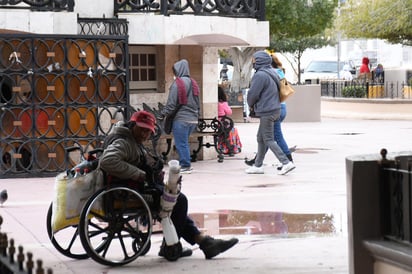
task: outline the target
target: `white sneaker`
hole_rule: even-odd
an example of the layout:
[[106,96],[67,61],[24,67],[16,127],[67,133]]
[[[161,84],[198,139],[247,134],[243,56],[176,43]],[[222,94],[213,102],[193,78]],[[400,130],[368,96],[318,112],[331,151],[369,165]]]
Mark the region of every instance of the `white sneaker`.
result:
[[259,167],[257,167],[254,165],[250,167],[245,170],[246,173],[249,174],[264,174],[264,170],[263,166]]
[[271,165],[277,169],[277,170],[281,170],[283,166],[283,164],[281,163],[275,163]]
[[288,164],[282,166],[281,170],[277,173],[280,175],[285,175],[289,172],[293,170],[296,167],[293,162],[289,162]]
[[180,174],[191,174],[193,170],[193,168],[191,167],[184,167],[186,168],[181,168],[180,170]]

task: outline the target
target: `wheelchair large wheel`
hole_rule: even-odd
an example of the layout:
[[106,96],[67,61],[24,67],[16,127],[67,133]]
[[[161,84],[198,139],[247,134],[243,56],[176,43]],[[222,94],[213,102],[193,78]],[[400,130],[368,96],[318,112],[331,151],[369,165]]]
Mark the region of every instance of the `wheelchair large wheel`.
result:
[[54,247],[62,254],[70,258],[77,259],[84,259],[89,258],[88,254],[87,254],[82,245],[80,240],[78,226],[70,226],[62,229],[53,234],[52,229],[52,216],[53,204],[51,203],[47,212],[46,225],[49,238]]
[[[142,196],[137,192],[129,188],[123,187],[114,187],[106,189],[102,189],[95,193],[86,203],[83,209],[80,217],[79,228],[80,237],[83,247],[89,256],[94,260],[99,263],[110,266],[124,265],[147,253],[150,247],[150,238],[152,231],[152,216],[150,208]],[[102,243],[104,244],[103,248],[100,248]]]

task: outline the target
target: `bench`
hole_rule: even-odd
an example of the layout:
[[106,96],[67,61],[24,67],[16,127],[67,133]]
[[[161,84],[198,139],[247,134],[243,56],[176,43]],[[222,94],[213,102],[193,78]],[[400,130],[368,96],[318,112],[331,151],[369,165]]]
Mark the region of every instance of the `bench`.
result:
[[[233,119],[225,116],[220,119],[214,118],[199,118],[197,128],[198,129],[189,136],[197,139],[197,148],[191,152],[191,162],[197,162],[198,154],[203,147],[210,148],[214,148],[218,155],[218,162],[223,162],[224,156],[218,145],[219,140],[225,140],[227,147],[231,147],[228,140],[228,136],[234,125]],[[165,163],[172,149],[173,134],[165,134],[160,126],[156,126],[158,127],[155,134],[151,138],[152,146],[155,153],[159,156],[159,144],[161,140],[165,140],[166,144],[166,149],[160,152],[160,156]],[[162,125],[161,110],[164,106],[160,103],[158,103],[158,109],[154,109],[143,103],[143,109],[152,113],[153,113],[157,120],[158,125]],[[204,138],[209,136],[213,137],[213,142],[205,142]]]

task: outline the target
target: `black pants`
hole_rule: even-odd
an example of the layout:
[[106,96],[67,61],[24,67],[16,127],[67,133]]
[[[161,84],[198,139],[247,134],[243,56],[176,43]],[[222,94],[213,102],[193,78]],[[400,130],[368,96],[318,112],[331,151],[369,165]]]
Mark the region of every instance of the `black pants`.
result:
[[178,197],[175,205],[172,212],[171,218],[176,229],[179,238],[182,238],[193,246],[195,243],[195,236],[199,235],[200,233],[194,222],[188,215],[188,201],[186,196],[182,192]]

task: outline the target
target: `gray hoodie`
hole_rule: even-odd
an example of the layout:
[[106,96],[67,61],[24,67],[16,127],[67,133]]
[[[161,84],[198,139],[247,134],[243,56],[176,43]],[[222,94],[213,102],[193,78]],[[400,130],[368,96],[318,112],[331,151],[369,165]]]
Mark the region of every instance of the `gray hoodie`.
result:
[[247,98],[247,102],[249,106],[253,106],[257,116],[265,116],[270,115],[279,111],[281,106],[280,103],[278,86],[279,84],[279,77],[275,70],[271,65],[272,59],[269,54],[264,51],[259,51],[253,54],[255,61],[255,68],[256,72],[252,78],[250,88],[248,92]]
[[[175,76],[181,78],[184,82],[186,89],[187,93],[187,104],[183,105],[182,106],[176,115],[174,121],[179,121],[193,123],[197,124],[199,116],[200,108],[199,100],[199,96],[195,96],[193,93],[192,80],[191,82],[188,60],[182,59],[174,64],[173,68],[176,74]],[[165,107],[162,112],[163,115],[166,115],[170,113],[179,105],[178,94],[178,90],[177,85],[175,80],[170,87],[167,102]]]

